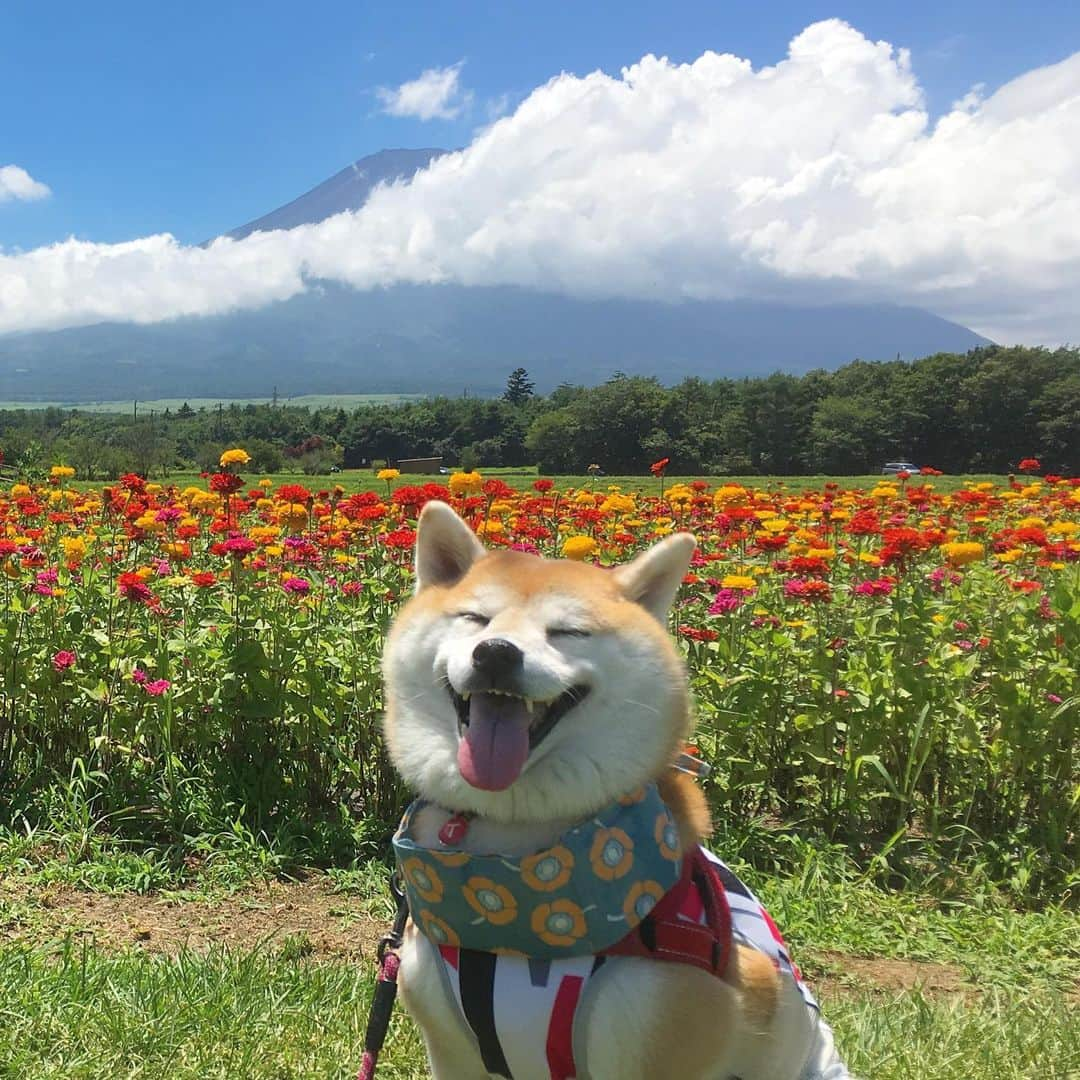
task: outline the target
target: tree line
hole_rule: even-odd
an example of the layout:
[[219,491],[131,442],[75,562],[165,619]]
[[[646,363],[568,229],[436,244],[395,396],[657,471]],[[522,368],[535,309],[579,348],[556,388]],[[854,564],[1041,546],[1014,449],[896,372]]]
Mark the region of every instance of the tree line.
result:
[[581,474],[593,463],[609,474],[644,473],[652,461],[667,456],[671,474],[857,474],[877,471],[885,461],[905,460],[951,472],[1008,472],[1025,457],[1039,457],[1045,468],[1062,473],[1080,472],[1080,350],[987,346],[962,354],[941,353],[913,362],[854,362],[833,371],[817,370],[800,376],[778,373],[756,378],[688,379],[668,388],[655,378],[616,376],[598,387],[563,385],[546,395],[536,394],[527,371],[515,369],[499,399],[436,397],[393,405],[363,405],[353,409],[231,404],[214,410],[184,408],[142,418],[69,409],[0,410],[0,452],[26,472],[57,461],[73,465],[85,479],[106,478],[127,470],[160,475],[179,468],[213,469],[222,447],[241,445],[252,455],[252,472],[300,471],[325,472],[332,466],[359,467],[410,457],[441,456],[446,464],[475,467],[535,464],[545,473]]

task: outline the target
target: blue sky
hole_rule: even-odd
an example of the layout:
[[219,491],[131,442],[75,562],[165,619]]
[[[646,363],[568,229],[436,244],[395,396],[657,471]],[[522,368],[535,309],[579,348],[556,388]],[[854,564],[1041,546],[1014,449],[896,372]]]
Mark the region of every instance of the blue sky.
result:
[[[649,52],[689,62],[708,49],[745,56],[757,67],[783,60],[790,39],[816,20],[838,15],[867,36],[911,49],[912,65],[935,116],[980,81],[991,89],[1027,70],[1063,59],[1080,47],[1080,5],[1061,2],[817,3],[699,3],[628,0],[618,3],[380,3],[295,2],[81,3],[8,0],[0,16],[0,165],[15,164],[52,190],[48,199],[0,202],[0,247],[26,249],[72,236],[111,243],[169,230],[184,242],[199,242],[291,199],[358,157],[388,146],[464,146],[500,100],[510,108],[561,70],[583,75],[597,68],[613,73]],[[471,108],[451,120],[385,116],[375,90],[416,78],[422,70],[462,62],[460,84],[474,96]]]

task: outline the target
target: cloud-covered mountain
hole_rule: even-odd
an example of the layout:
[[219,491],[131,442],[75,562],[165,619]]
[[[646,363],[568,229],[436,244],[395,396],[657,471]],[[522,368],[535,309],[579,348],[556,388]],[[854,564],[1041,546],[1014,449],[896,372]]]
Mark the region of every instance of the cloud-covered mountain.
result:
[[[151,322],[116,322],[0,336],[0,399],[78,401],[172,397],[239,397],[317,393],[498,393],[513,367],[526,366],[541,391],[563,382],[596,383],[615,373],[657,375],[669,383],[690,374],[712,378],[837,366],[854,359],[916,358],[937,351],[963,351],[987,341],[970,330],[917,308],[880,303],[807,305],[770,300],[661,299],[590,296],[511,285],[401,284],[358,290],[331,280],[309,279],[304,290],[256,309]],[[324,223],[349,222],[383,183],[406,182],[448,151],[431,149],[386,150],[358,161],[300,197],[227,234],[244,247],[270,241],[279,245]]]
[[325,282],[316,289],[259,310],[146,325],[109,324],[0,338],[0,398],[74,401],[170,397],[242,397],[315,393],[497,393],[514,366],[525,365],[542,391],[564,381],[596,384],[618,370],[674,381],[688,374],[715,377],[832,367],[853,359],[915,358],[938,350],[963,351],[985,341],[971,331],[919,310],[885,305],[797,307],[762,302],[589,300],[510,287],[412,286],[363,291]]
[[411,178],[418,170],[426,168],[433,159],[448,152],[440,149],[386,149],[357,161],[294,200],[246,224],[229,231],[226,235],[238,241],[257,231],[289,230],[301,225],[317,223],[342,212],[359,210],[366,202],[373,189],[380,183]]

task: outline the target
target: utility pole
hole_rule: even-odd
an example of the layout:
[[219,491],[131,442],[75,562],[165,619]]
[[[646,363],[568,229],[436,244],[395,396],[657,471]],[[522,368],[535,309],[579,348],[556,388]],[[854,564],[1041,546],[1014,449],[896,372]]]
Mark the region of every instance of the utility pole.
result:
[[278,390],[276,384],[273,388],[273,392],[272,407],[276,408],[278,404]]
[[133,400],[133,419],[137,419],[137,400]]

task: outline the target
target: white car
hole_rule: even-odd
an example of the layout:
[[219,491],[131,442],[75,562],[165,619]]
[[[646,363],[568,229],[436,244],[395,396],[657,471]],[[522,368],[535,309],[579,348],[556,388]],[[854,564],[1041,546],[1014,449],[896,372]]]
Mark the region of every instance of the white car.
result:
[[907,462],[891,462],[885,464],[881,471],[881,475],[894,475],[901,472],[907,472],[913,474],[919,473],[920,467],[914,464]]

